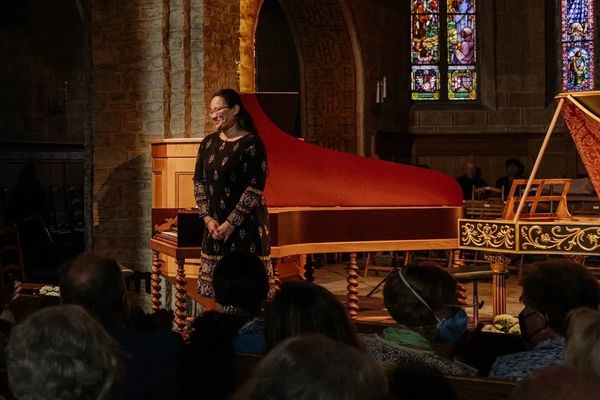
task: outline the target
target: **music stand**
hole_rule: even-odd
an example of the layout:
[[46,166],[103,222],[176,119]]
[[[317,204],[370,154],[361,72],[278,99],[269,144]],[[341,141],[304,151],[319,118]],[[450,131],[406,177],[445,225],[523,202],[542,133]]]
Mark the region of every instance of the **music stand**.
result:
[[[396,256],[396,252],[392,252],[392,262],[391,264],[392,268],[385,276],[366,296],[367,298],[372,296],[387,279],[392,273],[398,273],[399,269],[399,266],[397,261],[398,257]],[[405,253],[404,261],[404,265],[408,264],[408,259],[409,255]]]

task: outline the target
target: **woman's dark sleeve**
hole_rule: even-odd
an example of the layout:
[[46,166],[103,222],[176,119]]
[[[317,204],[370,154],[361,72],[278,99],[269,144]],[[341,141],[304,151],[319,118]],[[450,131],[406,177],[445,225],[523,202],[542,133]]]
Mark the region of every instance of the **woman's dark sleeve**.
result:
[[263,191],[265,187],[268,172],[266,154],[262,141],[258,138],[253,143],[245,149],[242,159],[242,169],[243,173],[242,182],[246,186],[236,206],[227,218],[228,222],[235,226],[239,226],[247,215],[263,200]]
[[203,162],[204,156],[206,150],[205,145],[205,140],[203,140],[200,145],[197,156],[196,160],[195,169],[195,173],[193,179],[195,200],[199,210],[199,216],[202,218],[209,215],[208,202],[206,194],[206,182],[204,174],[203,166]]

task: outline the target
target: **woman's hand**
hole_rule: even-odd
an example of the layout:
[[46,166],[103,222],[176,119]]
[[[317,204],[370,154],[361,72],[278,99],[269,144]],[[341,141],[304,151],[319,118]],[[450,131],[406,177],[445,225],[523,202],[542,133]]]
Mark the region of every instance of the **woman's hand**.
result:
[[223,240],[223,237],[219,234],[218,230],[219,226],[218,221],[212,218],[209,218],[208,221],[205,221],[206,226],[209,233],[213,239],[218,240]]
[[218,234],[221,236],[224,241],[227,241],[235,229],[235,226],[231,224],[227,221],[224,222],[224,223],[220,225],[217,229]]

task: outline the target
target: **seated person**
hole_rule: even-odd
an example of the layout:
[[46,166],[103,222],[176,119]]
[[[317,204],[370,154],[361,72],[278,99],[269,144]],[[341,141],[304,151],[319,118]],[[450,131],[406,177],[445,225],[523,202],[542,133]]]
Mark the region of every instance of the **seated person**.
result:
[[98,322],[78,305],[48,307],[33,314],[13,329],[7,350],[7,367],[10,388],[17,399],[55,400],[60,399],[90,399],[105,400],[119,398],[122,367],[122,355],[119,351],[117,343]]
[[[239,325],[231,334],[235,351],[261,354],[265,351],[263,319],[261,315],[263,303],[267,300],[267,296],[269,292],[269,284],[268,277],[261,260],[254,254],[246,252],[234,252],[223,257],[215,268],[213,277],[216,305],[216,311],[204,313],[194,324],[204,325],[208,319],[220,319],[224,322],[229,320],[231,325]],[[202,335],[202,330],[198,329],[198,334]]]
[[124,388],[125,396],[128,400],[143,399],[158,399],[162,400],[179,398],[181,383],[180,379],[181,357],[183,350],[183,342],[181,336],[171,330],[172,319],[167,319],[160,328],[150,329],[133,326],[131,318],[131,309],[122,272],[116,261],[93,254],[84,254],[62,269],[60,274],[61,304],[76,304],[83,307],[106,328],[109,333],[117,340],[126,357]]
[[233,252],[225,255],[215,266],[213,277],[213,284],[217,310],[205,312],[195,320],[193,333],[190,340],[186,370],[193,374],[188,381],[201,376],[204,381],[203,394],[206,398],[215,399],[225,398],[230,395],[234,385],[233,378],[233,362],[234,352],[240,352],[262,354],[265,349],[265,343],[263,321],[261,317],[262,308],[270,289],[268,276],[263,263],[257,255],[247,252]]
[[584,266],[565,260],[556,260],[536,264],[527,272],[521,282],[522,288],[521,300],[525,306],[519,315],[519,322],[522,339],[524,343],[530,350],[506,355],[498,357],[492,366],[489,376],[499,378],[515,380],[520,380],[533,371],[542,367],[562,363],[564,359],[566,325],[565,320],[567,315],[570,311],[580,307],[585,307],[597,309],[600,301],[599,285],[594,276]]
[[600,377],[600,311],[588,308],[580,308],[571,312],[568,316],[568,327],[566,339],[565,358],[565,364],[584,372]]
[[524,172],[524,165],[518,159],[512,158],[505,162],[506,175],[498,178],[496,181],[496,188],[502,189],[504,194],[504,199],[509,195],[513,180],[516,179],[522,179]]
[[481,178],[481,170],[476,164],[472,162],[468,162],[464,167],[464,171],[463,175],[459,176],[457,179],[462,189],[463,193],[463,197],[466,201],[472,199],[473,195],[473,189],[488,186],[486,182]]
[[291,281],[283,284],[280,289],[275,295],[267,310],[265,318],[265,335],[267,351],[271,349],[287,338],[307,334],[322,334],[334,340],[353,347],[360,347],[360,342],[356,334],[354,326],[348,317],[348,313],[344,306],[332,293],[323,287],[316,284],[303,281]]
[[383,400],[387,398],[388,385],[385,374],[375,361],[359,350],[321,335],[310,335],[289,338],[278,345],[261,361],[252,378],[235,393],[234,400],[305,400],[322,399],[367,400]]
[[417,373],[455,375],[475,375],[476,369],[445,358],[435,352],[431,342],[438,340],[449,342],[458,340],[465,331],[468,322],[466,313],[456,305],[458,301],[458,288],[456,279],[444,269],[430,263],[410,264],[396,273],[391,274],[386,280],[384,288],[384,303],[389,313],[399,325],[385,328],[381,334],[364,334],[360,336],[370,354],[379,361],[394,365],[397,370]]

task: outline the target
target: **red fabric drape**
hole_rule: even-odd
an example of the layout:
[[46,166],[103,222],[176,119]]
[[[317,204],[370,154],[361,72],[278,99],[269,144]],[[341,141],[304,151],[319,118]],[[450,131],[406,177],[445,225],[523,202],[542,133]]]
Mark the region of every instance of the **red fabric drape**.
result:
[[568,99],[564,103],[562,113],[568,128],[583,162],[596,193],[600,193],[600,122],[589,115]]

